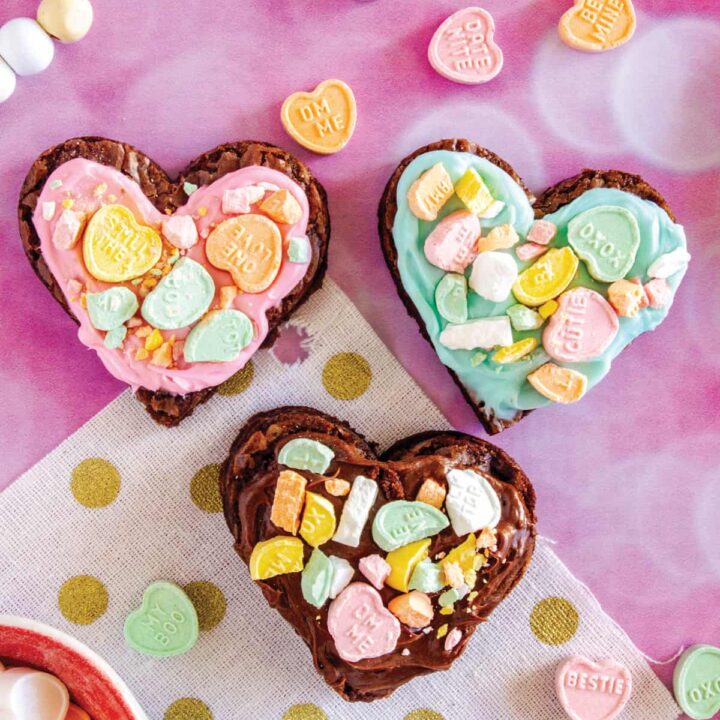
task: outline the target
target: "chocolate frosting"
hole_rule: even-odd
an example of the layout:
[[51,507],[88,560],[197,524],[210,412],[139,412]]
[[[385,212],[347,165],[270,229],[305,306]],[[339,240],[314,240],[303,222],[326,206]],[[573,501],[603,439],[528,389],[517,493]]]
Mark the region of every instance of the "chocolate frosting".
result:
[[[373,446],[343,422],[310,408],[283,408],[254,416],[240,432],[221,471],[221,490],[226,521],[235,539],[235,549],[247,564],[256,543],[286,533],[270,522],[275,485],[280,469],[276,457],[283,445],[294,437],[310,437],[332,448],[336,456],[324,476],[301,470],[308,481],[307,489],[332,501],[339,519],[346,498],[333,497],[325,491],[324,481],[333,475],[351,481],[360,474],[375,480],[381,489],[356,549],[330,540],[321,547],[324,553],[347,559],[357,570],[353,581],[365,580],[356,568],[361,557],[382,552],[371,538],[372,517],[383,503],[400,499],[413,500],[424,479],[431,478],[447,488],[446,474],[451,468],[472,469],[483,473],[501,499],[501,519],[497,527],[497,549],[492,551],[487,565],[478,572],[477,597],[456,602],[452,615],[434,614],[430,633],[402,626],[396,650],[386,655],[353,663],[341,659],[326,625],[329,601],[319,610],[304,600],[300,584],[301,573],[281,575],[258,582],[266,598],[296,630],[311,650],[316,668],[336,691],[347,699],[368,701],[384,697],[415,676],[448,668],[462,652],[475,629],[509,593],[521,577],[530,560],[535,545],[535,496],[527,476],[505,452],[486,442],[457,432],[427,433],[402,440],[379,458]],[[432,538],[429,557],[433,559],[463,542],[450,527]],[[437,629],[445,623],[462,631],[462,639],[450,652],[444,650],[444,640],[436,637]],[[400,593],[386,586],[381,593],[385,605]],[[305,546],[306,562],[312,549]]]

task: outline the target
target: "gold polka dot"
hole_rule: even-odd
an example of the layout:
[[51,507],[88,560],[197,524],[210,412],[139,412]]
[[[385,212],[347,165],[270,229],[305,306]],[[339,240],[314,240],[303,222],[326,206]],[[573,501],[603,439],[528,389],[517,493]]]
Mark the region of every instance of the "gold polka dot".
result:
[[421,709],[413,710],[405,716],[404,720],[445,720],[444,716],[433,710],[423,708]]
[[191,481],[190,492],[192,500],[198,508],[208,513],[217,513],[223,510],[219,487],[219,479],[220,465],[216,464],[210,464],[203,467],[195,473]]
[[183,589],[195,607],[198,617],[200,631],[209,631],[216,627],[224,617],[226,609],[226,598],[218,586],[211,582],[203,581],[196,581],[185,585]]
[[106,612],[108,605],[108,593],[104,583],[92,576],[76,576],[67,580],[61,587],[58,594],[58,604],[61,612],[68,621],[81,625],[88,625],[100,618]]
[[283,716],[282,720],[328,720],[328,717],[322,709],[316,705],[312,704],[297,704],[290,707]]
[[82,505],[88,508],[99,508],[107,506],[115,500],[119,492],[121,481],[119,472],[113,464],[103,458],[88,458],[77,465],[72,472],[70,487],[75,499]]
[[573,604],[565,598],[557,597],[550,597],[542,600],[535,605],[530,616],[530,626],[532,631],[541,642],[551,645],[561,645],[572,639],[577,631],[579,623],[579,615]]
[[220,395],[229,396],[238,395],[247,389],[250,385],[254,376],[254,367],[252,361],[249,359],[245,366],[222,384],[220,386],[217,391]]
[[350,352],[334,354],[326,363],[323,370],[322,378],[323,384],[328,393],[338,400],[352,400],[358,398],[366,392],[371,382],[372,372],[369,363],[359,354]]
[[205,703],[195,698],[183,698],[174,702],[169,706],[164,715],[163,720],[213,720],[213,714]]

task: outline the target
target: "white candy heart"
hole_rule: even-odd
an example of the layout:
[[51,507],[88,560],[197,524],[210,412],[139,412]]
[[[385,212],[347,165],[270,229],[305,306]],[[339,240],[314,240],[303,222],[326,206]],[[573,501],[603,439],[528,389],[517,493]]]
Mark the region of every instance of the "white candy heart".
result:
[[5,720],[64,720],[69,709],[69,693],[64,684],[51,674],[26,668],[12,668],[0,673],[0,716]]
[[498,523],[501,517],[501,510],[500,501],[497,494],[486,478],[474,471],[468,470],[452,469],[447,474],[447,480],[449,489],[446,499],[446,507],[454,532],[460,537],[484,528],[494,528]]

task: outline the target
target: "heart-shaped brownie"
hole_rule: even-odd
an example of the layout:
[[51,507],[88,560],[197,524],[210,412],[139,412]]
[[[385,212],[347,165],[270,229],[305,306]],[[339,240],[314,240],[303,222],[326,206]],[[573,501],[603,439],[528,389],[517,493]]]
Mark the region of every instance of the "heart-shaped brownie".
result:
[[385,257],[405,306],[452,375],[489,433],[501,432],[534,409],[554,402],[573,403],[605,377],[615,357],[640,334],[656,328],[666,317],[689,262],[684,232],[661,195],[640,177],[619,171],[587,170],[548,189],[536,200],[510,165],[495,154],[467,140],[450,139],[425,146],[404,159],[391,176],[379,207],[379,230]]
[[79,340],[96,351],[110,373],[132,386],[152,417],[161,424],[174,426],[214,393],[217,387],[244,366],[256,349],[273,344],[278,328],[321,284],[326,268],[330,226],[325,192],[304,164],[283,149],[255,141],[223,144],[192,162],[177,180],[171,180],[155,162],[130,145],[101,138],[86,137],[69,140],[43,153],[33,165],[23,185],[19,205],[20,232],[26,254],[41,280],[79,326]]
[[510,592],[529,564],[535,543],[535,495],[529,480],[514,460],[496,446],[458,432],[430,432],[406,438],[379,456],[375,447],[343,422],[307,407],[288,407],[254,415],[241,430],[222,468],[220,482],[225,518],[235,540],[235,546],[266,598],[294,628],[312,651],[315,666],[330,686],[347,699],[369,701],[387,696],[411,678],[449,667],[462,652],[475,629]]

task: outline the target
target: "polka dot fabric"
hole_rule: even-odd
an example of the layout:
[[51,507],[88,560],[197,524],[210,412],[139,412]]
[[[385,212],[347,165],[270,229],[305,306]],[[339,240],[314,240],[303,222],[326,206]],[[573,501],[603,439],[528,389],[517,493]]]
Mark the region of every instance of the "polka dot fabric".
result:
[[[526,578],[477,633],[451,671],[416,679],[385,700],[368,705],[344,703],[315,673],[309,652],[288,626],[278,621],[234,552],[214,486],[218,467],[243,420],[256,411],[286,404],[309,404],[346,420],[385,447],[398,438],[423,430],[448,428],[446,422],[338,288],[329,280],[297,316],[308,332],[307,359],[280,372],[277,360],[265,351],[255,355],[251,380],[241,392],[220,395],[173,430],[157,427],[128,393],[124,393],[0,496],[0,515],[6,522],[0,547],[0,583],[3,611],[37,617],[77,636],[106,658],[133,689],[152,720],[220,720],[243,717],[271,720],[504,720],[556,720],[560,715],[552,684],[555,666],[570,653],[616,658],[631,670],[636,689],[622,720],[668,720],[677,716],[673,700],[640,656],[548,546],[540,544]],[[197,609],[202,632],[196,646],[184,656],[159,660],[140,656],[123,644],[122,625],[146,586],[156,580],[172,581],[185,589]],[[121,487],[109,504],[97,505],[118,482]],[[98,472],[98,458],[108,463]],[[92,500],[81,505],[76,495]]]

